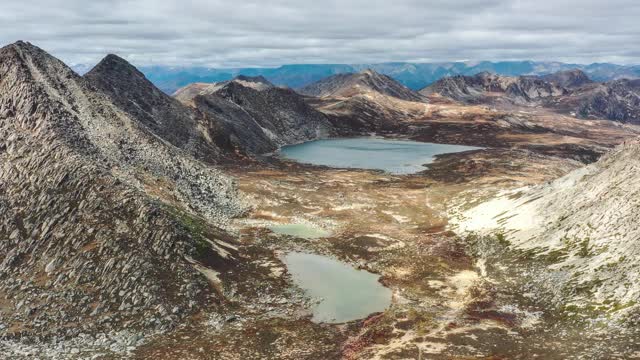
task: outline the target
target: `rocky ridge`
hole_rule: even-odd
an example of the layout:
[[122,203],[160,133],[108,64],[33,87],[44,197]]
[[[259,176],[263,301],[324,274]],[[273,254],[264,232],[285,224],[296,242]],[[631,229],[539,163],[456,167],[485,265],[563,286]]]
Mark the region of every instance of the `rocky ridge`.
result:
[[225,142],[224,147],[252,154],[259,154],[271,152],[282,146],[330,136],[334,134],[333,126],[324,115],[307,104],[304,98],[291,89],[276,87],[269,83],[263,78],[239,77],[231,81],[204,85],[189,86],[176,92],[176,98],[193,107],[203,114],[214,119]]
[[421,94],[427,96],[433,94],[438,94],[461,102],[476,103],[487,101],[491,98],[492,94],[501,94],[512,102],[523,104],[528,103],[551,97],[562,95],[566,93],[565,89],[554,84],[532,76],[510,77],[483,72],[473,76],[457,76],[444,78],[420,91]]
[[508,77],[486,73],[481,73],[474,76],[462,76],[446,77],[419,91],[426,96],[437,95],[467,104],[514,105],[543,107],[585,119],[602,119],[635,124],[640,123],[640,81],[623,79],[602,83],[595,83],[579,70],[561,72],[540,77],[530,76]]
[[0,332],[5,339],[28,336],[44,338],[74,336],[84,332],[107,332],[125,328],[167,330],[212,298],[211,280],[201,273],[202,269],[230,266],[235,262],[233,240],[216,227],[244,210],[232,180],[216,170],[197,161],[162,137],[162,133],[126,113],[61,62],[29,43],[19,42],[0,49],[0,237],[4,240],[0,245],[0,288],[2,307]]
[[545,265],[534,282],[549,293],[552,301],[562,309],[598,309],[615,317],[630,319],[629,314],[637,313],[640,296],[640,288],[635,280],[640,274],[640,268],[636,260],[640,251],[640,231],[637,225],[640,220],[640,188],[634,180],[640,173],[640,141],[629,141],[604,156],[594,164],[578,169],[555,181],[534,187],[511,191],[467,211],[458,225],[459,231],[487,235],[502,234],[514,250],[529,254]]

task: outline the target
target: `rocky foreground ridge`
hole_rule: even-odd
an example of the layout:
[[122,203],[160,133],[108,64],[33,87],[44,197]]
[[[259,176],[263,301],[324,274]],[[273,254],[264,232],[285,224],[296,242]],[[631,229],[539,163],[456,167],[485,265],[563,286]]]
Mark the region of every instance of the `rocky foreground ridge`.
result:
[[[122,329],[169,329],[200,306],[215,297],[204,270],[233,265],[234,261],[233,241],[214,225],[223,226],[228,219],[245,210],[230,178],[188,155],[194,132],[192,128],[171,139],[162,126],[173,126],[169,117],[144,118],[148,109],[132,97],[130,103],[118,103],[98,89],[107,85],[94,82],[96,73],[83,79],[61,62],[29,43],[18,42],[0,49],[0,240],[0,302],[3,310],[0,320],[0,334],[6,339],[25,336],[53,337]],[[211,230],[196,232],[194,226],[205,222]]]

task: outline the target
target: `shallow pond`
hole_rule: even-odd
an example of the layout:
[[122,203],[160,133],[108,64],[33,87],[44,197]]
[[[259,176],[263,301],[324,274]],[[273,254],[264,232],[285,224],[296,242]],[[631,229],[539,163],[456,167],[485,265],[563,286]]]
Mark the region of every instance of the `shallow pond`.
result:
[[307,292],[309,296],[322,300],[313,308],[313,322],[341,323],[364,318],[372,313],[384,311],[391,303],[391,290],[385,287],[378,281],[379,276],[363,270],[356,269],[349,265],[326,256],[306,253],[292,252],[285,255],[283,259],[295,283]]
[[284,224],[271,226],[268,228],[273,232],[279,234],[287,235],[297,237],[305,239],[313,239],[317,238],[326,237],[330,235],[328,231],[315,227],[305,224]]
[[391,140],[372,137],[362,138],[335,139],[319,140],[284,147],[279,151],[283,157],[303,163],[341,168],[377,169],[396,174],[407,174],[426,170],[423,165],[433,162],[435,156],[442,154],[482,149],[476,147],[418,142],[406,140]]

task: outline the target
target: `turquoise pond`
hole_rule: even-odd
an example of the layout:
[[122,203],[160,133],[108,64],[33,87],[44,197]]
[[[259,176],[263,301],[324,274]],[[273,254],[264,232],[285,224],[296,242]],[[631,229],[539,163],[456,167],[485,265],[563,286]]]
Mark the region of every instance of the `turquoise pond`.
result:
[[363,270],[359,270],[349,265],[329,257],[315,254],[294,252],[284,255],[283,260],[294,281],[298,286],[306,291],[309,296],[320,301],[313,309],[313,322],[341,323],[364,318],[373,313],[384,311],[391,303],[392,292],[378,281],[379,276]]
[[352,168],[381,170],[395,174],[406,174],[415,173],[426,169],[423,165],[431,163],[437,155],[483,149],[476,147],[418,142],[406,140],[392,140],[373,137],[364,138],[330,139],[312,141],[295,145],[285,146],[279,152],[284,158],[307,164],[320,165],[338,168]]

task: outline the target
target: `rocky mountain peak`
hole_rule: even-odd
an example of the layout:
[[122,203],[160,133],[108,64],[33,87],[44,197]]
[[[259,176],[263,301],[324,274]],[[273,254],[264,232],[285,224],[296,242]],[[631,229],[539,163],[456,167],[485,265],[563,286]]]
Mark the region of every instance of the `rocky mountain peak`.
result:
[[148,80],[147,80],[143,73],[138,70],[126,60],[114,54],[110,54],[105,57],[91,70],[83,77],[98,83],[111,82],[125,82],[130,86],[135,84],[149,89],[156,87]]
[[253,83],[259,83],[266,84],[272,86],[274,85],[263,76],[262,75],[256,76],[237,75],[234,79],[236,81],[241,81]]
[[24,60],[28,57],[40,57],[44,56],[48,57],[49,55],[45,52],[36,46],[28,42],[23,41],[19,40],[14,43],[5,46],[0,49],[0,53],[7,54],[12,54],[16,60]]
[[210,162],[215,162],[219,157],[219,150],[207,134],[202,134],[207,125],[198,122],[207,122],[190,107],[186,106],[163,92],[147,79],[145,75],[124,59],[115,55],[110,54],[84,76],[85,81],[96,90],[109,98],[112,103],[148,128],[155,134],[174,145]]
[[370,68],[368,68],[359,72],[360,75],[369,76],[378,76],[382,75],[380,74],[374,70]]
[[237,84],[260,91],[275,87],[271,82],[269,82],[264,76],[257,76],[253,77],[251,76],[239,75],[232,80],[213,84],[211,89],[208,92],[216,91],[221,88],[227,86],[231,84]]
[[59,60],[38,47],[28,42],[18,41],[0,49],[0,56],[2,67],[5,71],[11,68],[19,67],[27,73],[53,84],[50,82],[57,82],[78,77],[72,70]]
[[[563,304],[570,303],[582,306],[592,306],[597,303],[625,303],[640,296],[640,287],[636,281],[629,281],[630,275],[638,273],[639,268],[636,260],[640,251],[640,229],[637,225],[640,220],[640,205],[634,201],[640,194],[640,187],[635,180],[640,174],[640,143],[636,140],[624,143],[587,167],[580,168],[552,182],[525,189],[518,189],[468,210],[459,226],[462,231],[472,231],[478,233],[498,229],[505,234],[512,247],[540,254],[551,251],[564,254],[546,262],[547,268],[540,283],[554,295],[553,301]],[[590,289],[589,296],[584,297],[579,289],[586,286]],[[573,276],[565,276],[569,268]]]
[[379,73],[371,69],[366,69],[358,73],[339,74],[327,78],[299,89],[300,93],[310,96],[323,97],[350,97],[356,95],[370,93],[376,93],[397,98],[408,101],[423,101],[424,99],[421,95],[406,87],[390,77]]

